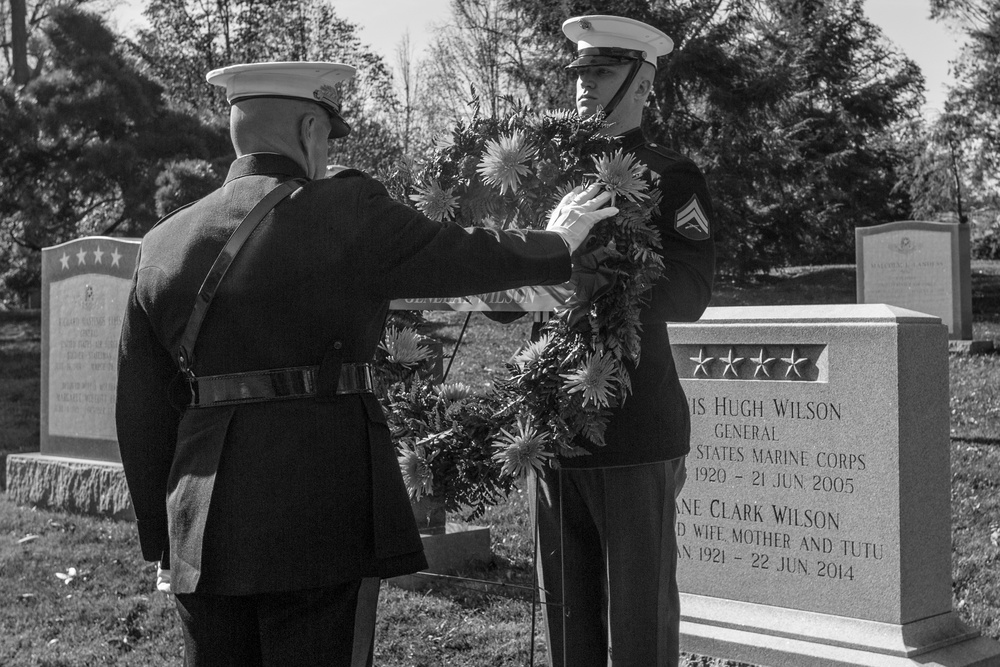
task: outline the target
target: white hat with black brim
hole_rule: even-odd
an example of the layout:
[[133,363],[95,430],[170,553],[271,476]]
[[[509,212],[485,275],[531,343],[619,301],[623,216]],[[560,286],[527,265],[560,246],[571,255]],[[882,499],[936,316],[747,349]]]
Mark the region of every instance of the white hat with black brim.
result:
[[564,34],[578,46],[577,58],[566,67],[571,69],[602,64],[621,64],[628,61],[640,60],[656,66],[658,57],[671,53],[673,46],[671,38],[661,31],[645,23],[629,18],[606,15],[589,15],[567,19],[562,26]]
[[657,58],[670,52],[674,42],[663,32],[645,23],[629,18],[606,15],[588,15],[567,19],[562,26],[564,34],[577,45],[577,58],[565,68],[570,70],[605,65],[631,65],[623,82],[604,109],[605,116],[609,116],[621,101],[637,75],[643,63],[649,63],[656,69]]
[[314,102],[324,108],[330,117],[331,125],[331,137],[338,138],[347,136],[352,129],[341,115],[341,101],[340,84],[351,79],[357,70],[350,65],[328,62],[265,62],[229,66],[211,71],[206,76],[208,83],[226,88],[227,99],[231,105],[242,100],[254,98],[277,98],[296,99]]

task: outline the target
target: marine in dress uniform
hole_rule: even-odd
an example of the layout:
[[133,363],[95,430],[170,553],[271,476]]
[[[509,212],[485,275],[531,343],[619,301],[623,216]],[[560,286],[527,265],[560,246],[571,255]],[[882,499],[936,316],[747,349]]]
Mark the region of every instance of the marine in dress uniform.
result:
[[652,85],[657,59],[672,50],[672,41],[659,30],[635,20],[612,16],[583,16],[566,20],[562,30],[578,47],[578,57],[567,67],[577,74],[577,110],[585,116],[603,110],[615,136],[648,167],[663,198],[652,222],[660,231],[665,270],[639,315],[642,323],[640,364],[629,368],[632,392],[611,417],[604,447],[581,441],[591,455],[561,459],[559,467],[538,475],[535,506],[548,644],[551,664],[558,667],[623,666],[644,667],[678,664],[679,596],[676,578],[676,539],[674,531],[674,500],[684,480],[684,458],[689,450],[690,426],[688,408],[672,357],[666,322],[698,320],[710,301],[715,263],[712,203],[702,173],[691,160],[645,139],[640,126],[642,110]]
[[371,660],[371,639],[354,636],[360,597],[377,593],[377,579],[416,571],[427,566],[383,412],[371,389],[370,367],[391,298],[456,296],[568,280],[572,253],[595,222],[617,211],[592,190],[568,194],[554,214],[548,231],[516,234],[437,223],[392,200],[382,185],[360,171],[344,169],[325,179],[329,137],[343,137],[351,130],[341,115],[336,85],[354,75],[354,68],[336,63],[258,63],[212,71],[207,80],[225,87],[232,106],[231,133],[237,156],[222,188],[166,217],[144,237],[124,319],[120,348],[116,419],[121,456],[136,514],[143,557],[169,571],[185,636],[186,665],[356,665]]

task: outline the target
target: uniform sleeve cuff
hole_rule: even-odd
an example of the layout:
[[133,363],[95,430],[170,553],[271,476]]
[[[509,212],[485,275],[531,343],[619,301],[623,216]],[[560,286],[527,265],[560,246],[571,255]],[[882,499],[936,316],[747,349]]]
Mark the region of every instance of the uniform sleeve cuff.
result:
[[165,551],[169,552],[169,539],[166,516],[161,517],[151,517],[137,520],[137,526],[142,554],[145,561],[159,561]]

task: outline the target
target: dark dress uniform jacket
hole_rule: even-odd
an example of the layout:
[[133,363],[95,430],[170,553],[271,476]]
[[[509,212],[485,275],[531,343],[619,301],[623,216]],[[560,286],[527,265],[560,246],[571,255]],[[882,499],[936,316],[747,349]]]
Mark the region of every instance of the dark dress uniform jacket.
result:
[[[197,290],[228,237],[250,209],[279,182],[306,175],[293,160],[274,154],[255,154],[236,159],[222,188],[167,218],[145,236],[123,326],[116,416],[122,461],[135,508],[142,551],[146,560],[156,560],[169,551],[174,593],[203,592],[234,595],[313,588],[370,576],[389,577],[426,567],[392,442],[379,404],[372,394],[352,394],[183,410],[175,407],[183,398],[173,354],[191,312]],[[379,341],[390,298],[451,296],[568,281],[571,263],[563,240],[551,233],[500,234],[435,222],[390,199],[380,183],[352,169],[333,178],[311,181],[278,205],[249,238],[219,288],[194,349],[194,371],[197,376],[318,365],[331,350],[343,362],[370,362]]]
[[648,304],[641,311],[640,360],[637,367],[629,366],[632,390],[622,406],[614,410],[605,435],[605,447],[580,442],[592,455],[560,459],[566,468],[589,468],[634,465],[663,461],[686,455],[690,448],[690,420],[689,409],[674,363],[666,323],[697,321],[710,301],[715,271],[714,215],[704,176],[692,161],[671,150],[646,141],[641,130],[637,128],[622,135],[622,148],[631,152],[651,170],[661,195],[659,210],[651,223],[660,231],[664,269],[662,277],[653,287]]

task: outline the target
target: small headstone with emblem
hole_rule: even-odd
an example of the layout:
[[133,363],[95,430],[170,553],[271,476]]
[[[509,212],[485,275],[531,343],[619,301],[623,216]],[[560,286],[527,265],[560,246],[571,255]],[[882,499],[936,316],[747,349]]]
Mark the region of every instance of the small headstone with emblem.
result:
[[124,311],[139,251],[139,240],[102,237],[86,237],[42,250],[42,322],[40,452],[8,456],[7,463],[8,492],[18,502],[94,514],[131,517],[132,509],[120,463],[115,424],[115,399],[117,379],[117,353]]
[[903,221],[856,229],[857,303],[883,303],[938,316],[948,328],[951,349],[955,351],[986,352],[993,348],[992,341],[973,341],[972,319],[970,233],[968,225],[925,221]]

